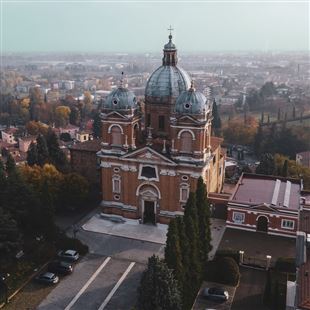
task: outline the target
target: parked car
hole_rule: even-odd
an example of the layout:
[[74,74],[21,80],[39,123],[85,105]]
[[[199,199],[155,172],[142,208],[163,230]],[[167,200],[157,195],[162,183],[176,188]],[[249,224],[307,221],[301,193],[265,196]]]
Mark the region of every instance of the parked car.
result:
[[51,272],[58,274],[65,275],[72,273],[73,269],[72,264],[68,263],[70,262],[58,261],[54,261],[50,263],[49,263],[48,267],[48,271]]
[[79,253],[77,251],[73,250],[63,250],[65,251],[61,251],[58,253],[58,257],[67,261],[74,262],[78,260],[79,258]]
[[55,274],[50,272],[46,272],[39,275],[35,278],[36,281],[47,284],[55,284],[59,282],[59,277]]
[[208,299],[216,301],[227,301],[229,297],[229,293],[225,290],[222,288],[213,287],[211,288],[205,288],[203,291],[203,296]]

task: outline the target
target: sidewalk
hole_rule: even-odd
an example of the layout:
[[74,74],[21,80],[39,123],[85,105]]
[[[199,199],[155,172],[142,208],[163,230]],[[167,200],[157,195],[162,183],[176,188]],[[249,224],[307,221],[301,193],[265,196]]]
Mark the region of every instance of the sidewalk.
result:
[[88,220],[82,227],[84,230],[89,231],[123,237],[140,240],[161,244],[165,244],[168,225],[160,224],[154,225],[150,225],[140,224],[138,220],[126,219],[125,223],[116,223],[109,220],[102,219],[99,214],[96,214]]

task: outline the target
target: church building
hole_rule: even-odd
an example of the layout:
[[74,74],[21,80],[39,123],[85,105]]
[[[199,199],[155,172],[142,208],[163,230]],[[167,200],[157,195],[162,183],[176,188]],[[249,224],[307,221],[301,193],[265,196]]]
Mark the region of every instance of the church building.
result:
[[178,215],[182,215],[190,191],[195,191],[198,177],[202,176],[207,186],[207,191],[217,193],[221,191],[224,179],[224,154],[221,150],[221,138],[211,137],[212,107],[212,98],[207,98],[200,92],[196,90],[187,73],[178,66],[177,50],[170,33],[168,43],[164,46],[163,53],[162,65],[154,71],[148,80],[145,90],[145,112],[143,116],[134,92],[125,87],[122,80],[118,87],[110,93],[103,105],[101,116],[102,120],[102,138],[101,149],[97,154],[101,172],[102,199],[101,206],[104,213],[119,215],[127,218],[140,219],[142,223],[168,223],[170,219]]

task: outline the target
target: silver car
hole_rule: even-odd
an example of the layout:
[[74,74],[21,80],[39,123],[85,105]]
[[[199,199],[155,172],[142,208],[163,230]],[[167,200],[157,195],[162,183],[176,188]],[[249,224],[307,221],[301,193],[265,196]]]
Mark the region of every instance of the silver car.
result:
[[203,296],[208,299],[216,301],[226,301],[229,299],[229,295],[228,291],[227,291],[222,288],[213,287],[211,288],[205,288],[203,291]]
[[59,257],[64,260],[68,261],[73,262],[77,261],[79,258],[79,253],[77,251],[73,250],[64,250],[66,251],[61,251],[58,253],[58,257]]
[[47,284],[57,284],[59,281],[59,277],[57,276],[53,273],[49,272],[46,272],[39,275],[35,278],[36,281]]

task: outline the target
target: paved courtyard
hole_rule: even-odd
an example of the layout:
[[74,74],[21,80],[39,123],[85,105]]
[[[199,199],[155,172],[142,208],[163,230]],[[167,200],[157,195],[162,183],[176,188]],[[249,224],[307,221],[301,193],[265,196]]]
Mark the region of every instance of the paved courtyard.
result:
[[140,224],[138,220],[126,219],[124,223],[120,222],[121,223],[114,222],[110,220],[103,219],[98,212],[86,222],[82,227],[84,230],[89,231],[106,234],[140,240],[162,244],[165,244],[168,226],[163,224],[157,224],[156,226],[151,224]]
[[265,233],[244,231],[235,229],[226,228],[226,230],[219,246],[220,249],[229,249],[240,250],[244,251],[244,256],[257,257],[255,258],[265,259],[267,255],[271,255],[273,261],[280,257],[295,257],[295,239],[291,238],[271,235],[268,235]]

